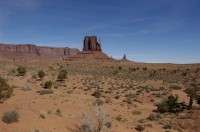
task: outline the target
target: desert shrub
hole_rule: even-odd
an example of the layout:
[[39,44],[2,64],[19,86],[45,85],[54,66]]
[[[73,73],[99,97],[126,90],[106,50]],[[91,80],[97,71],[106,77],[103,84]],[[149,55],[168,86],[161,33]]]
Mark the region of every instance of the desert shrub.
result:
[[194,83],[192,83],[190,87],[185,90],[186,94],[187,93],[189,97],[189,103],[188,108],[191,109],[192,109],[193,105],[193,101],[194,99],[198,99],[200,95],[200,88],[198,84]]
[[49,94],[53,94],[54,92],[52,90],[48,89],[42,89],[44,90],[40,90],[35,93],[39,93],[41,95]]
[[5,79],[4,80],[1,76],[0,78],[0,102],[3,102],[5,99],[10,98],[10,97],[13,93],[13,88],[9,86]]
[[107,122],[106,124],[105,122],[105,125],[107,128],[111,128],[112,127],[112,123],[111,122]]
[[8,124],[10,123],[17,122],[18,121],[20,116],[19,117],[19,113],[15,110],[10,110],[12,111],[8,111],[3,114],[2,121]]
[[92,95],[93,96],[97,98],[100,98],[102,95],[100,91],[100,89],[99,91],[98,89],[94,91]]
[[55,115],[62,117],[62,113],[60,109],[57,109],[55,113]]
[[44,84],[44,88],[46,89],[50,89],[52,87],[53,83],[50,81],[46,81]]
[[200,106],[200,95],[196,98],[197,104],[199,104]]
[[37,74],[33,74],[32,77],[32,79],[37,79]]
[[147,67],[145,67],[141,68],[145,71],[147,71]]
[[60,81],[62,81],[67,78],[67,71],[65,70],[61,70],[58,75],[57,79]]
[[178,90],[182,89],[181,86],[175,85],[170,86],[169,88],[174,90]]
[[172,129],[172,125],[168,124],[165,124],[164,127],[164,129]]
[[106,97],[105,99],[105,103],[112,103],[111,98],[110,97]]
[[74,126],[77,128],[73,129],[68,129],[75,132],[104,132],[108,131],[109,128],[111,128],[112,124],[107,120],[106,115],[102,107],[97,106],[93,106],[94,110],[93,116],[91,116],[85,113],[83,113],[81,119],[82,119],[81,123],[80,123],[77,125]]
[[44,70],[43,72],[42,70],[38,72],[38,75],[40,79],[43,79],[45,75]]
[[122,121],[122,116],[120,115],[119,114],[116,118],[117,121]]
[[151,113],[147,118],[148,120],[153,121],[157,120],[157,116],[156,115]]
[[93,106],[98,105],[96,106],[100,106],[104,104],[104,101],[100,99],[97,98],[93,103]]
[[162,113],[167,112],[175,112],[176,110],[175,109],[177,105],[178,100],[178,96],[177,95],[175,96],[171,95],[169,96],[168,97],[168,98],[163,100],[158,104],[157,105],[157,111]]
[[120,95],[117,95],[113,98],[118,99],[120,98]]
[[131,114],[136,115],[140,115],[142,112],[138,110],[135,110],[131,112],[133,113]]
[[118,69],[121,70],[122,70],[122,66],[119,66]]
[[17,69],[17,71],[20,76],[24,76],[26,72],[26,67],[22,66],[19,66]]
[[126,103],[131,104],[133,103],[133,99],[136,98],[136,95],[132,93],[129,93],[125,95],[126,99],[125,100]]
[[181,75],[185,77],[186,76],[189,74],[186,72],[182,72],[182,74]]
[[138,124],[135,128],[137,131],[142,131],[146,128],[143,126]]

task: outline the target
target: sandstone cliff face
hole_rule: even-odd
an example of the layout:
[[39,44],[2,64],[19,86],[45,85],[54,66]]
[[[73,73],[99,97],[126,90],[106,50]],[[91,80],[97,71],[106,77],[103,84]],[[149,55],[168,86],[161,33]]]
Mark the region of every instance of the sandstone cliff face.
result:
[[102,45],[98,43],[97,38],[96,36],[86,36],[84,39],[84,44],[83,51],[102,51],[101,46]]
[[80,52],[74,56],[69,57],[65,57],[64,60],[77,60],[82,59],[82,60],[86,59],[89,60],[87,59],[92,60],[90,59],[95,60],[113,60],[113,59],[109,57],[109,56],[102,52],[101,44],[98,43],[97,38],[96,36],[87,36],[84,38],[83,45],[83,51]]
[[16,58],[25,59],[23,58],[28,59],[36,58],[34,59],[61,59],[66,56],[71,56],[76,55],[79,51],[78,49],[72,48],[67,48],[69,47],[64,48],[46,47],[37,46],[32,44],[22,44],[18,45],[10,44],[0,44],[0,57],[7,58],[18,59]]

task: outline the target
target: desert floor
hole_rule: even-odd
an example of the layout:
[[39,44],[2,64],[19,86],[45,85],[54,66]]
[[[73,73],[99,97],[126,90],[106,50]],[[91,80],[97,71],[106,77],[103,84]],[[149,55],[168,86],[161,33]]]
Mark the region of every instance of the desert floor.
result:
[[[15,60],[0,60],[0,76],[6,79],[9,85],[14,89],[12,97],[0,104],[0,117],[3,118],[3,113],[10,110],[14,110],[18,111],[20,116],[19,121],[15,123],[7,124],[0,119],[0,132],[70,132],[83,122],[81,118],[82,112],[91,117],[91,123],[95,124],[97,120],[96,116],[97,108],[101,108],[103,113],[102,118],[107,122],[109,122],[109,128],[107,128],[103,131],[120,132],[131,132],[138,131],[134,128],[139,125],[144,127],[144,131],[148,132],[185,131],[192,131],[190,132],[200,131],[200,110],[186,110],[176,113],[162,113],[154,112],[157,108],[156,104],[171,94],[180,96],[178,102],[189,102],[189,98],[184,91],[186,88],[190,87],[190,83],[196,82],[200,86],[200,64],[181,65],[175,64],[155,64],[135,63],[125,62],[95,61],[88,60],[80,61],[59,61]],[[45,82],[50,80],[54,83],[51,89],[54,93],[41,95],[38,91],[44,90],[43,86]],[[64,69],[68,71],[67,78],[65,81],[57,81],[57,77],[60,70]],[[16,70],[18,66],[25,66],[27,70],[24,76],[18,76]],[[40,80],[37,75],[39,70],[43,70],[46,74],[44,78]],[[198,107],[199,105],[194,102],[194,106]],[[94,94],[98,90],[98,96]],[[153,116],[153,118],[148,118],[149,116]],[[132,71],[128,70],[132,67]]]

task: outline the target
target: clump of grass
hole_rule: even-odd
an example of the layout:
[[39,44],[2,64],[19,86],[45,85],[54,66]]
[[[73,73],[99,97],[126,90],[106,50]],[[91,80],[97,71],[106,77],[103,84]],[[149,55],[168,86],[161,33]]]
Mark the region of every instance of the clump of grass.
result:
[[135,110],[131,112],[133,113],[131,114],[136,115],[140,115],[142,112],[138,110]]
[[54,92],[52,90],[48,89],[42,89],[44,90],[40,90],[35,93],[39,93],[41,95],[49,94],[53,94]]
[[170,89],[177,90],[181,90],[182,88],[182,87],[177,85],[173,85],[169,87]]
[[3,114],[2,121],[8,124],[15,122],[19,122],[18,121],[20,117],[19,113],[15,110],[10,110],[12,111],[8,111]]

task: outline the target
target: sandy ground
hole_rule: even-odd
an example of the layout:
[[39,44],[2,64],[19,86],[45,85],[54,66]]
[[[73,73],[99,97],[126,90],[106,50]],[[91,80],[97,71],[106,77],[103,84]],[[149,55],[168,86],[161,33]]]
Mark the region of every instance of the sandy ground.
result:
[[[70,128],[75,128],[75,125],[81,124],[81,113],[86,113],[89,115],[95,115],[93,102],[97,99],[92,94],[97,89],[103,90],[100,99],[105,103],[101,106],[104,110],[107,121],[111,122],[112,126],[108,131],[115,132],[131,132],[138,131],[134,128],[139,124],[145,127],[144,131],[148,132],[183,131],[191,131],[189,127],[185,129],[180,127],[178,128],[165,129],[163,124],[169,123],[171,120],[176,119],[177,115],[173,114],[159,114],[163,117],[154,121],[147,120],[147,117],[151,114],[158,114],[152,111],[157,109],[156,108],[155,104],[170,94],[178,94],[180,102],[184,101],[188,103],[189,99],[186,93],[182,91],[186,88],[187,82],[191,76],[195,76],[198,83],[199,81],[199,73],[195,74],[195,70],[200,67],[200,65],[182,65],[160,64],[144,64],[130,63],[108,62],[90,62],[82,61],[78,62],[48,61],[13,61],[1,60],[0,67],[0,76],[8,80],[8,84],[14,88],[13,96],[0,105],[0,117],[2,117],[4,112],[11,110],[17,110],[20,115],[19,121],[15,123],[7,124],[0,120],[0,132],[35,132],[38,130],[41,132],[70,132]],[[53,94],[39,95],[38,90],[44,90],[42,84],[49,80],[53,81],[53,87],[50,89],[54,92]],[[66,69],[68,72],[68,78],[63,82],[56,81],[58,73],[60,69]],[[181,72],[189,68],[190,76],[186,77],[180,77],[180,75],[172,75],[171,71],[179,69]],[[14,70],[20,65],[24,65],[27,69],[25,76],[15,76],[18,74]],[[132,93],[136,96],[133,100],[131,104],[127,104],[125,94]],[[33,77],[39,70],[43,70],[46,74],[43,80]],[[178,90],[171,90],[168,88],[172,85],[176,85],[181,86],[182,89]],[[129,74],[128,69],[130,67],[141,68],[137,71]],[[153,78],[149,76],[155,69],[158,73]],[[61,110],[62,116],[55,115],[57,109]],[[155,90],[161,87],[168,89],[164,91]],[[40,113],[45,113],[45,119],[40,117]],[[149,92],[144,90],[148,86],[150,90]],[[140,112],[140,114],[133,114],[133,111]],[[141,69],[147,66],[147,71]],[[122,70],[117,69],[122,65]],[[110,103],[105,101],[110,98]],[[115,75],[115,70],[119,73]],[[117,120],[118,115],[121,119]],[[115,97],[119,95],[119,99]],[[165,70],[159,70],[165,68]]]

